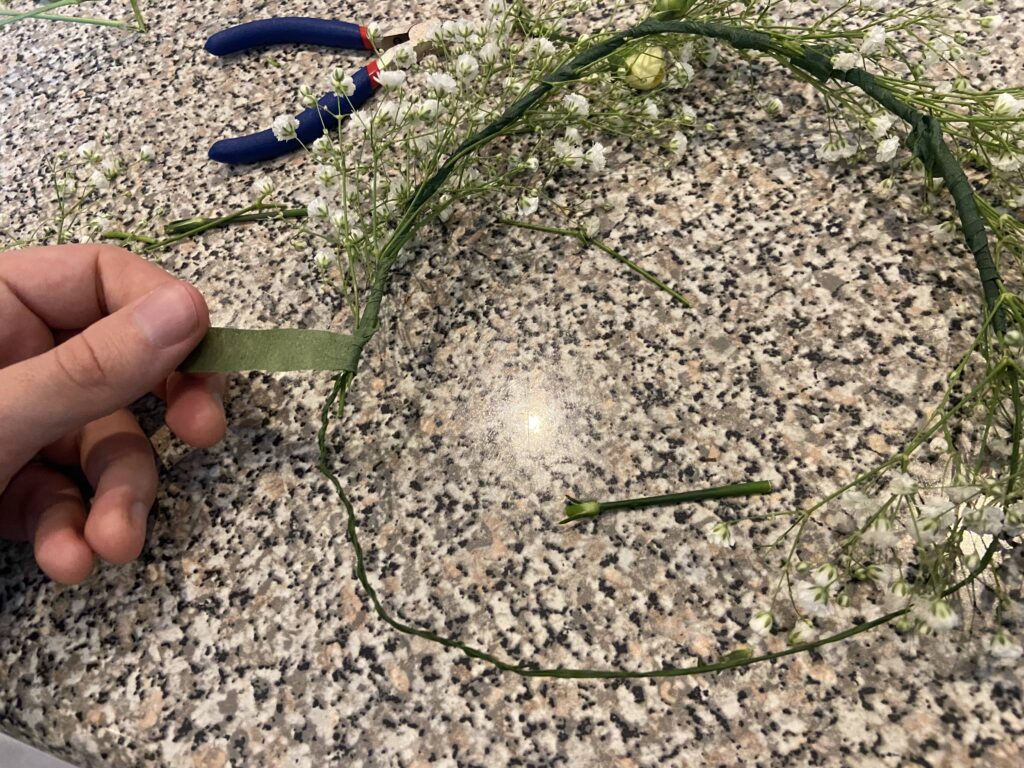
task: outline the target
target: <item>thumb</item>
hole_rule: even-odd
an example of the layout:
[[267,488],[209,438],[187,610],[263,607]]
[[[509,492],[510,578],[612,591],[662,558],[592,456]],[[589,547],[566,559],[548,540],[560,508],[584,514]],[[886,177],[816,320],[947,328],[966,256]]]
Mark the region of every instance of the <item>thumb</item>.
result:
[[209,326],[208,310],[200,292],[185,282],[176,280],[164,284],[45,353],[0,370],[0,487],[42,447],[90,422],[124,407],[163,381],[199,342]]

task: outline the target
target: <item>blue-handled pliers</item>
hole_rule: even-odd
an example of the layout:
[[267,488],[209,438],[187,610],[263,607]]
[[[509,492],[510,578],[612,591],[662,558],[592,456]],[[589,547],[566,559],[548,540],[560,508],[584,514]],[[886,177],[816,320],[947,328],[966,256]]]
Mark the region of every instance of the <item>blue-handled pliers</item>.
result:
[[205,50],[217,56],[225,56],[254,48],[280,44],[304,44],[354,50],[375,50],[383,55],[351,75],[356,91],[347,97],[330,92],[320,98],[317,107],[308,108],[296,116],[299,124],[296,139],[279,141],[270,129],[246,136],[217,141],[209,150],[209,159],[230,164],[253,163],[282,156],[310,143],[328,131],[333,130],[341,117],[362,106],[378,88],[377,74],[382,64],[387,65],[399,47],[412,45],[419,57],[429,52],[434,31],[440,22],[433,20],[419,22],[406,29],[389,31],[371,43],[366,27],[349,22],[302,17],[279,17],[249,22],[228,28],[214,34],[206,41]]

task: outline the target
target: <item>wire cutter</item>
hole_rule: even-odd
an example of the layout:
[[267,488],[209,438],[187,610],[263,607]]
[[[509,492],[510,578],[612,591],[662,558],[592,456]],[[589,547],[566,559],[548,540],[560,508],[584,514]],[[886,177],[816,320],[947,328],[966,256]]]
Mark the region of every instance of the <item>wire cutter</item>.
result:
[[296,139],[278,141],[270,129],[242,137],[219,140],[209,150],[209,159],[230,164],[254,163],[282,156],[310,143],[325,133],[334,129],[341,118],[364,104],[379,87],[377,75],[382,65],[386,67],[393,58],[396,50],[403,46],[412,46],[419,57],[432,51],[433,32],[441,23],[436,20],[421,21],[407,28],[388,31],[377,40],[371,41],[366,27],[349,22],[303,17],[278,17],[239,24],[215,33],[206,41],[205,49],[215,56],[226,56],[259,47],[282,44],[303,44],[351,50],[377,51],[382,55],[352,74],[355,90],[351,97],[340,96],[332,92],[320,97],[317,107],[310,107],[296,116],[299,123]]

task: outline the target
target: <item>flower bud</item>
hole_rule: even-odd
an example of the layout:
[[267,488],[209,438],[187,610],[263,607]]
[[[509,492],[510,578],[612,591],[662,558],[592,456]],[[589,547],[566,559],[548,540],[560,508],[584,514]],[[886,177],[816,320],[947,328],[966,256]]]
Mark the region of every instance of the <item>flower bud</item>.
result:
[[627,57],[624,62],[625,72],[624,81],[633,88],[640,91],[647,91],[655,89],[664,82],[666,75],[665,51],[660,46],[649,46],[645,49],[636,52]]

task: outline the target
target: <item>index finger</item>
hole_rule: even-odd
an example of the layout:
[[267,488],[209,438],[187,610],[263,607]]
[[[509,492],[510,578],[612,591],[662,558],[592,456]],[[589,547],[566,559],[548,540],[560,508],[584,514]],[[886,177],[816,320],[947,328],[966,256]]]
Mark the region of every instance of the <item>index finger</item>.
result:
[[52,329],[81,329],[122,308],[166,282],[172,282],[176,279],[163,269],[124,249],[104,244],[75,244],[36,247],[0,253],[0,282],[28,309]]

